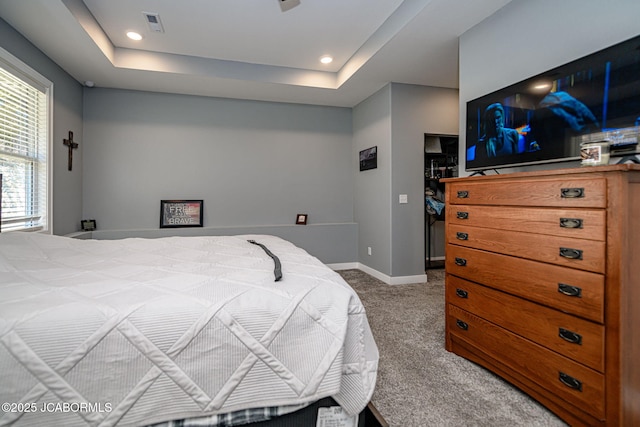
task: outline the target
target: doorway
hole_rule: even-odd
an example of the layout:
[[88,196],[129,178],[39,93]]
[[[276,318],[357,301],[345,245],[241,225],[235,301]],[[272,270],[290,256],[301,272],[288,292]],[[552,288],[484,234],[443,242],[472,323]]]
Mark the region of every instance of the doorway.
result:
[[458,135],[424,134],[424,188],[425,204],[425,270],[444,267],[445,232],[444,227],[445,212],[444,197],[445,184],[440,179],[458,176]]

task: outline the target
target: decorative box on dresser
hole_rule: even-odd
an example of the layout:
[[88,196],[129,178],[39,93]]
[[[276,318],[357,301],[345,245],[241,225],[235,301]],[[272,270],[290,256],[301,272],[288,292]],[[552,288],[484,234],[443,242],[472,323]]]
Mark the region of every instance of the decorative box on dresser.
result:
[[640,165],[616,165],[445,179],[446,185],[446,349],[490,369],[527,393],[571,425],[640,426]]

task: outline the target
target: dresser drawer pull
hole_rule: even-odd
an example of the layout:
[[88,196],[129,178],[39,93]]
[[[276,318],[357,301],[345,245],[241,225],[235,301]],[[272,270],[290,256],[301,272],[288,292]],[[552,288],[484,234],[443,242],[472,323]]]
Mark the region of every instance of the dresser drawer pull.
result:
[[468,198],[469,194],[469,192],[467,191],[457,191],[457,198]]
[[457,219],[468,219],[469,217],[469,216],[468,212],[460,211],[458,211],[456,215]]
[[456,320],[456,325],[461,329],[466,331],[467,329],[468,331],[468,325],[467,323],[460,320]]
[[456,234],[456,238],[459,240],[463,240],[464,241],[468,240],[468,233],[461,232],[457,232]]
[[559,380],[566,386],[579,391],[582,392],[582,382],[562,372],[559,372]]
[[578,249],[569,248],[565,248],[561,247],[559,250],[559,255],[565,258],[572,259],[577,259],[582,260],[582,257],[583,251]]
[[580,345],[582,344],[582,337],[581,335],[571,331],[563,328],[559,328],[559,336],[563,339],[571,343],[572,343]]
[[455,264],[459,266],[466,266],[467,260],[463,258],[456,257],[455,260]]
[[581,297],[581,289],[582,288],[562,283],[558,283],[558,292],[562,293],[564,295],[572,297]]
[[468,292],[464,290],[457,288],[456,291],[456,295],[461,298],[468,298]]
[[560,218],[560,227],[563,228],[579,229],[583,228],[583,221],[582,219],[574,218]]
[[561,197],[564,198],[583,198],[585,193],[584,188],[561,188]]

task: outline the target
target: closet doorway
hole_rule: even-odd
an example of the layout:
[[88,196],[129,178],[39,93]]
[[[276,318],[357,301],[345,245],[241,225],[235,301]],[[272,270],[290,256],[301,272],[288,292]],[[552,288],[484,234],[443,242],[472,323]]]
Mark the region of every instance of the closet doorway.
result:
[[444,184],[440,179],[458,176],[458,135],[424,134],[424,175],[425,217],[425,270],[444,267],[445,234],[444,229],[445,208],[444,201]]

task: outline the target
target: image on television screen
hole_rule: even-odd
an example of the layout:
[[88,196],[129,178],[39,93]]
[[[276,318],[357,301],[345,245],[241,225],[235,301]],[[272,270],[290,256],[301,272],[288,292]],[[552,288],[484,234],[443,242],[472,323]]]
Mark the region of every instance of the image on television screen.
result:
[[480,170],[539,163],[579,160],[581,143],[608,139],[612,147],[628,147],[637,145],[640,122],[640,36],[634,38],[468,102],[466,110],[466,170]]

